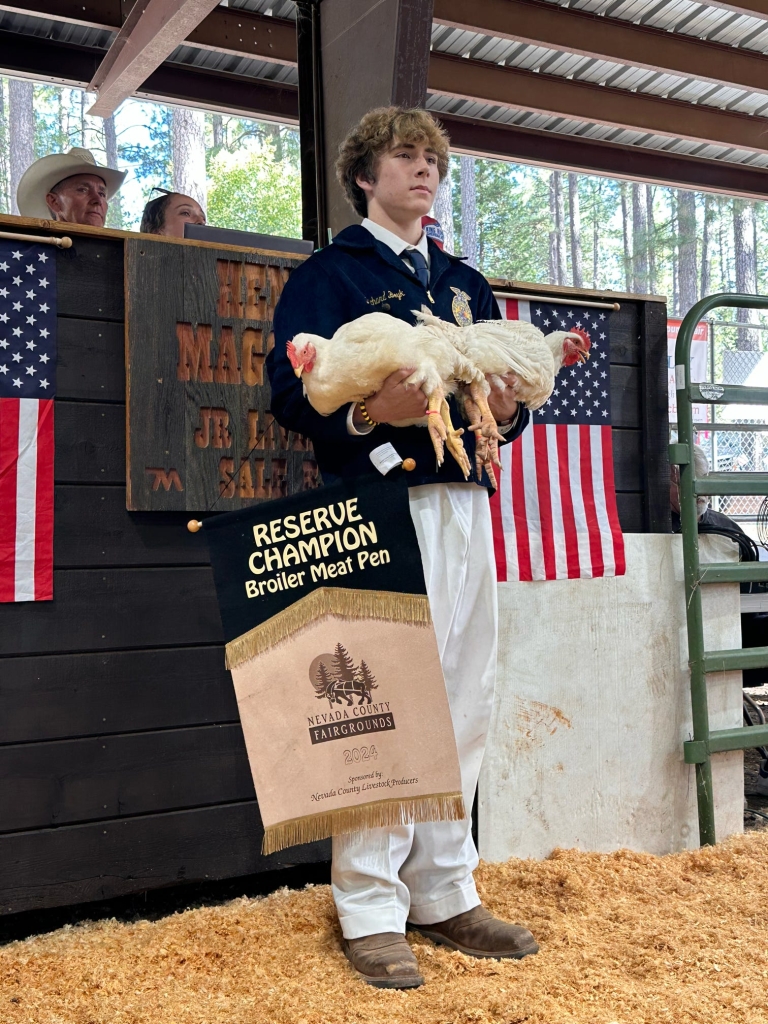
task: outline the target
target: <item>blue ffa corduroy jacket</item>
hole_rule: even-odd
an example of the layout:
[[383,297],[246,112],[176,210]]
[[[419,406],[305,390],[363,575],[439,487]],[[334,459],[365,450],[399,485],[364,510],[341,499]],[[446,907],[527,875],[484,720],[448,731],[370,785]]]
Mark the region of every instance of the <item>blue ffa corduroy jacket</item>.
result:
[[[347,404],[328,417],[316,412],[304,396],[302,384],[294,373],[286,353],[286,343],[302,331],[330,338],[340,326],[370,312],[384,312],[414,324],[413,310],[425,306],[443,319],[456,323],[467,303],[473,320],[500,318],[498,307],[489,285],[482,275],[429,241],[430,283],[428,292],[400,257],[360,225],[345,228],[329,246],[317,252],[292,273],[282,293],[274,319],[275,344],[266,361],[272,394],[271,409],[281,426],[311,438],[325,483],[332,483],[335,477],[352,477],[373,472],[369,451],[390,441],[402,459],[413,458],[417,469],[407,474],[408,484],[464,482],[460,469],[447,451],[443,466],[438,470],[428,430],[419,426],[396,428],[381,424],[362,437],[347,433]],[[523,409],[515,429],[506,436],[509,441],[520,434],[528,421],[528,411]],[[474,437],[465,431],[463,438],[472,466],[474,462]],[[465,426],[454,401],[449,399],[454,426]],[[480,485],[490,486],[485,473]]]

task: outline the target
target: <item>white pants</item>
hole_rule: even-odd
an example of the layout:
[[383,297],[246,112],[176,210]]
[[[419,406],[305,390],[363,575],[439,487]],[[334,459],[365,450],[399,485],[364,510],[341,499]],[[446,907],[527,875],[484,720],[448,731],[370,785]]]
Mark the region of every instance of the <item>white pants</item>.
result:
[[[480,769],[491,712],[496,669],[497,601],[489,500],[485,489],[467,484],[430,484],[409,489],[410,510],[417,534],[458,749],[465,806],[470,815]],[[456,822],[427,823],[372,830],[336,837],[333,841],[332,886],[343,934],[348,939],[383,932],[405,932],[406,918],[416,924],[429,924],[445,920],[480,904],[472,873],[479,862],[469,818]]]

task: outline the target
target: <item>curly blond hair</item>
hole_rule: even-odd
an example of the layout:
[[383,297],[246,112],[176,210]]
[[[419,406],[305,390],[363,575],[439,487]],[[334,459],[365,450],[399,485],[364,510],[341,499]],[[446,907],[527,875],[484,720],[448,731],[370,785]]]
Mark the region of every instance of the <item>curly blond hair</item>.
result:
[[376,165],[380,157],[396,144],[409,143],[425,143],[436,153],[440,181],[447,175],[449,163],[449,143],[447,133],[428,111],[418,108],[408,108],[393,106],[379,108],[369,111],[349,133],[341,145],[336,165],[337,178],[344,190],[347,199],[358,215],[365,217],[367,212],[367,197],[355,179],[360,178],[371,182],[375,181]]

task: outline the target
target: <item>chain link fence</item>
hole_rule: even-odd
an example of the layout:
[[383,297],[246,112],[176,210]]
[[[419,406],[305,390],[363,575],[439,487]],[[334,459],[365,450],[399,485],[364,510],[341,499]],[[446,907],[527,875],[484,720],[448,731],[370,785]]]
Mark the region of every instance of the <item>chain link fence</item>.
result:
[[[702,424],[697,433],[697,441],[706,452],[713,472],[768,472],[768,406],[741,405],[713,406],[701,405],[694,411],[694,419]],[[768,324],[758,323],[742,326],[723,320],[710,320],[707,346],[707,371],[705,379],[714,383],[768,387]],[[711,497],[711,504],[713,508],[735,519],[754,522],[763,499],[758,496],[730,495]]]

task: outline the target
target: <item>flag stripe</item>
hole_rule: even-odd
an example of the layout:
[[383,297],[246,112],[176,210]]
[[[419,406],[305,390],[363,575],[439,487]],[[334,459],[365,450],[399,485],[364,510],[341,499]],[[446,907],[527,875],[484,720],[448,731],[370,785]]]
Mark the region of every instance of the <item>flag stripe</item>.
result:
[[543,563],[541,567],[541,575],[535,577],[542,580],[556,578],[557,569],[556,564],[550,490],[549,486],[548,443],[546,426],[543,430],[532,430],[536,464],[538,503],[542,553]]
[[557,435],[558,458],[560,470],[560,489],[567,557],[567,578],[579,578],[581,574],[577,536],[576,522],[573,506],[570,473],[570,466],[568,450],[569,427],[563,424],[555,427]]
[[16,502],[17,490],[17,464],[19,429],[19,400],[1,400],[0,406],[0,602],[11,602],[15,600]]
[[20,400],[18,447],[16,511],[15,601],[33,601],[35,597],[34,590],[34,565],[36,524],[35,520],[37,480],[37,445],[38,401],[34,399]]
[[[616,575],[622,575],[626,573],[625,548],[615,500],[612,500],[609,512],[609,518],[614,549],[614,557],[616,568]],[[611,497],[615,496],[614,470],[611,440],[611,428],[604,425],[601,429],[603,437],[602,453],[603,459],[603,477],[606,494]]]
[[51,600],[53,596],[53,538],[54,516],[54,403],[52,399],[39,401],[37,459],[36,529],[35,534],[35,600]]
[[528,431],[525,430],[519,444],[515,443],[511,447],[512,470],[511,475],[512,505],[515,524],[516,549],[519,579],[526,580],[531,580],[531,556],[528,535],[525,490],[525,480],[523,466],[523,439]]
[[604,572],[604,566],[594,493],[592,473],[592,454],[591,450],[592,428],[587,426],[578,426],[580,446],[580,464],[582,491],[587,529],[587,535],[590,553],[591,576],[602,576]]

